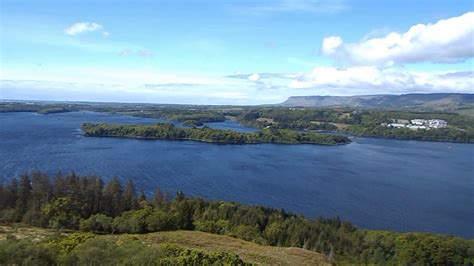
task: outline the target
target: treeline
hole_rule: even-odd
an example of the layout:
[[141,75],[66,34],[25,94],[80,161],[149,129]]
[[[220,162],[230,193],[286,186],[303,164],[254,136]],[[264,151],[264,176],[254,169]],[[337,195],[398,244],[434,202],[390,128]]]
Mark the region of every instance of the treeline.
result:
[[387,264],[460,265],[468,265],[474,263],[474,241],[455,237],[421,233],[399,233],[380,231],[360,230],[346,222],[341,222],[338,218],[309,220],[301,216],[266,207],[253,207],[236,203],[204,200],[199,198],[188,198],[180,191],[172,198],[157,189],[153,196],[147,197],[142,193],[136,193],[133,183],[129,181],[124,188],[116,177],[106,183],[96,176],[80,177],[74,174],[66,175],[59,174],[51,178],[41,173],[33,173],[11,181],[8,185],[0,188],[0,218],[2,223],[22,222],[33,225],[58,229],[65,228],[92,232],[100,234],[141,233],[184,229],[189,230],[198,230],[218,234],[224,234],[266,245],[300,247],[326,254],[331,261],[351,263]]
[[288,128],[295,127],[295,129],[301,129],[310,127],[315,124],[310,122],[331,123],[339,123],[353,125],[357,125],[361,124],[368,125],[379,125],[382,123],[390,123],[392,119],[404,119],[408,120],[417,119],[443,119],[450,125],[461,129],[474,128],[474,118],[455,113],[439,112],[398,111],[378,110],[353,110],[345,108],[322,109],[314,108],[286,108],[281,107],[277,108],[257,108],[248,110],[242,113],[239,117],[241,121],[258,125],[258,123],[266,123],[265,121],[261,122],[256,121],[260,118],[265,118],[274,120],[275,124],[281,124],[283,128]]
[[36,112],[40,114],[62,113],[66,112],[77,111],[78,109],[70,107],[66,107],[63,105],[57,104],[59,105],[51,105],[45,106],[41,105],[25,104],[0,104],[0,113],[13,112]]
[[[304,129],[313,130],[335,130],[336,127],[329,123],[346,123],[350,124],[357,123],[349,110],[335,109],[296,108],[283,108],[261,108],[249,110],[241,114],[238,118],[241,122],[258,127],[264,127],[268,126],[285,129],[296,129],[300,130]],[[264,119],[270,119],[274,121],[269,122]]]
[[376,126],[357,125],[353,125],[346,128],[345,131],[351,134],[361,136],[390,138],[397,139],[412,140],[435,141],[444,141],[466,143],[474,143],[474,129],[461,130],[449,128],[431,129],[428,130],[424,129],[413,130],[406,128],[392,128],[380,125]]
[[103,137],[130,137],[177,140],[190,140],[228,144],[249,144],[266,143],[289,144],[296,144],[300,143],[329,145],[342,144],[350,142],[348,138],[344,136],[321,134],[310,132],[300,132],[288,130],[279,130],[271,128],[265,129],[255,133],[245,133],[233,131],[208,128],[209,127],[199,128],[180,128],[170,124],[140,125],[118,124],[102,124],[84,123],[81,127],[86,136]]
[[[331,123],[338,123],[346,125],[342,131],[350,134],[362,136],[417,140],[464,142],[474,142],[474,118],[453,113],[439,112],[390,111],[374,110],[366,110],[352,111],[344,109],[325,109],[303,108],[261,108],[248,111],[239,116],[240,122],[257,127],[269,127],[281,129],[316,130],[339,130]],[[383,123],[392,123],[392,119],[404,119],[408,120],[417,119],[442,119],[448,121],[449,128],[423,130],[417,130],[390,128],[380,125]]]
[[[360,123],[348,127],[344,130],[352,135],[401,139],[414,140],[439,141],[445,141],[469,143],[474,142],[474,119],[456,114],[440,113],[433,113],[390,111],[366,111],[358,114],[360,117]],[[448,123],[449,127],[436,129],[423,129],[413,130],[406,128],[393,128],[380,125],[383,123],[391,123],[394,118],[410,120],[415,118],[430,119],[445,119]]]
[[188,108],[167,107],[161,108],[146,108],[145,110],[135,111],[126,111],[125,113],[129,115],[140,117],[155,118],[164,118],[168,120],[183,122],[189,125],[202,125],[203,123],[216,122],[221,122],[225,121],[225,112],[222,110],[214,110],[203,107],[197,108],[192,108],[191,106]]

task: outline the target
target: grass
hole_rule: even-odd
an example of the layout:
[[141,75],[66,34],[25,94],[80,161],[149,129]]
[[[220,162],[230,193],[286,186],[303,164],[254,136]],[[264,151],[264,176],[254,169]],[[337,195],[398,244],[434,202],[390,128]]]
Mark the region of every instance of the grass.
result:
[[57,234],[66,235],[72,231],[57,232],[59,231],[54,230],[35,227],[19,224],[15,224],[13,225],[0,225],[0,241],[6,240],[8,236],[13,236],[17,239],[22,239],[32,237],[33,241],[40,241],[46,238]]
[[330,265],[325,256],[319,253],[298,248],[264,246],[255,243],[226,236],[219,235],[196,231],[171,231],[169,232],[160,232],[143,235],[143,241],[151,243],[174,243],[189,248],[199,249],[207,252],[220,251],[235,253],[245,261],[256,264],[269,265]]
[[[298,248],[290,247],[281,247],[265,246],[227,236],[213,234],[197,231],[181,231],[158,232],[154,233],[132,235],[151,246],[156,246],[166,244],[174,244],[185,248],[196,249],[208,253],[219,251],[227,252],[236,254],[246,262],[258,265],[331,265],[328,261],[325,256],[319,253]],[[59,231],[17,224],[12,226],[0,225],[0,241],[5,241],[9,236],[13,236],[19,239],[30,238],[34,241],[38,241],[54,235]],[[113,238],[118,239],[120,235],[99,235],[96,237],[105,238]],[[66,235],[74,231],[64,231],[59,234]]]

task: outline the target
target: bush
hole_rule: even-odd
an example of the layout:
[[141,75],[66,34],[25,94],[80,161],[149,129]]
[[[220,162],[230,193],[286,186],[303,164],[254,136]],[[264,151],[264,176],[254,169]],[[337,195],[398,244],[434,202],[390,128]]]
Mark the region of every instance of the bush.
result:
[[88,231],[98,233],[108,233],[113,232],[113,221],[114,219],[103,214],[96,214],[94,215],[93,215],[87,219],[80,222],[80,229],[84,231]]

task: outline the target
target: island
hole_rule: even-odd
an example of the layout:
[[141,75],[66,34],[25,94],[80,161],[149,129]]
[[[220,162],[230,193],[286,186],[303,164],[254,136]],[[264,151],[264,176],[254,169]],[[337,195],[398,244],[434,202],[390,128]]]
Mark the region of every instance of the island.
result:
[[331,145],[345,144],[350,142],[350,139],[344,136],[329,134],[323,134],[312,132],[302,132],[285,129],[264,128],[258,132],[252,133],[244,133],[227,130],[215,129],[207,127],[197,128],[182,128],[169,124],[160,123],[151,125],[118,124],[96,123],[84,123],[81,127],[85,136],[94,137],[122,137],[152,139],[181,140],[189,140],[225,144],[258,144],[263,143],[286,144],[308,144]]

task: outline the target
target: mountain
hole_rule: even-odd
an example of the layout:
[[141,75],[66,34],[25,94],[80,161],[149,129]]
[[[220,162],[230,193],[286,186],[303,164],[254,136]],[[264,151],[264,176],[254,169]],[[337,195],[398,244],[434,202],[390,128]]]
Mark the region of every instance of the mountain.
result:
[[414,108],[440,110],[450,110],[457,109],[464,106],[468,106],[473,107],[474,103],[474,94],[448,93],[432,93],[430,94],[413,94],[391,95],[374,95],[352,96],[294,96],[290,97],[284,102],[280,104],[280,106],[291,107],[344,107],[367,108]]

